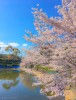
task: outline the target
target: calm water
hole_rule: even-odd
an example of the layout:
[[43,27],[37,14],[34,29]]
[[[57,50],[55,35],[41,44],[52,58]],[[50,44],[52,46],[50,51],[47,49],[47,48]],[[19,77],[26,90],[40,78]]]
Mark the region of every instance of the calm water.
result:
[[[28,74],[24,72],[21,72],[17,70],[15,71],[11,70],[7,70],[3,71],[5,70],[0,70],[0,100],[49,100],[42,94],[40,94],[40,87],[34,87],[32,86],[33,82],[35,82],[36,81],[33,75]],[[55,98],[57,99],[50,99],[53,100],[64,100],[60,98],[61,99],[57,98],[59,99]]]
[[31,75],[24,72],[17,71],[7,70],[3,71],[5,70],[2,71],[1,69],[0,74],[0,100],[48,100],[44,95],[40,94],[40,87],[33,87],[32,84],[35,80],[34,76]]

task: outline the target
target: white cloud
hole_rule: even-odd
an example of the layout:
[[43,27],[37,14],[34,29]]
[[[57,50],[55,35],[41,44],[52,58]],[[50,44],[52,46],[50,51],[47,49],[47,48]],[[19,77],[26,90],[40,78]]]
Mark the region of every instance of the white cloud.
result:
[[0,42],[0,45],[4,45],[5,43],[4,42]]
[[27,44],[23,44],[23,46],[27,46]]
[[8,46],[9,45],[3,44],[5,45],[0,45],[1,48],[4,48]]
[[8,43],[0,42],[0,47],[4,48],[5,47],[9,46],[9,45],[13,47],[16,47],[20,45],[17,43],[11,42],[13,43]]
[[17,43],[9,43],[7,44],[13,47],[18,47],[20,45]]
[[7,47],[9,45],[4,43],[5,42],[0,42],[0,47],[3,48]]
[[17,43],[13,43],[15,42],[9,43],[0,42],[0,48],[1,46],[0,53],[5,53],[5,48],[10,45],[10,46],[14,47],[18,47],[20,45]]

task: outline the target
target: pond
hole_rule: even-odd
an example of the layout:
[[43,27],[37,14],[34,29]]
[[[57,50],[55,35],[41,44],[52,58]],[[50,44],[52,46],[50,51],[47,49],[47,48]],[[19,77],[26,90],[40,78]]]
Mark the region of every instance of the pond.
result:
[[[18,70],[0,70],[0,100],[49,100],[47,97],[40,93],[40,86],[34,87],[36,86],[32,86],[33,82],[35,82],[36,81],[34,76],[30,74],[28,74],[24,72],[22,72]],[[57,99],[50,99],[53,100],[62,100],[64,99],[58,98],[59,99],[55,98]]]
[[39,86],[37,87],[33,87],[32,84],[35,80],[36,81],[33,75],[28,74],[24,72],[21,72],[17,70],[0,70],[0,100],[48,100],[44,95],[40,94],[40,87]]

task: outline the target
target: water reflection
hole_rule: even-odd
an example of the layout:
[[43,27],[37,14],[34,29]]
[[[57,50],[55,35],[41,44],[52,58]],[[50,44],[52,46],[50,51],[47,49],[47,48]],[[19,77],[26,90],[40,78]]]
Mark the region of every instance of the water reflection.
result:
[[12,72],[14,71],[8,70],[7,71],[1,70],[0,73],[0,80],[5,80],[5,83],[4,81],[2,85],[4,89],[10,89],[12,87],[17,86],[17,85],[19,82],[19,80],[17,79],[19,75],[19,72],[15,73]]
[[12,82],[8,81],[8,83],[3,83],[3,87],[6,89],[9,89],[14,86],[18,86],[17,85],[19,82],[19,80],[13,80]]
[[4,71],[0,71],[0,80],[5,80],[5,84],[4,82],[2,86],[4,87],[2,88],[9,89],[12,87],[17,86],[19,82],[19,78],[18,78],[19,76],[24,86],[30,89],[34,89],[36,87],[32,86],[32,85],[34,81],[34,77],[30,74],[26,74],[25,72],[20,72],[16,70],[12,71],[14,70],[8,70]]
[[33,86],[32,85],[35,80],[33,76],[34,75],[28,74],[27,74],[24,72],[20,73],[19,75],[24,86],[32,90],[36,88],[37,87]]
[[34,87],[33,88],[32,83],[35,81],[33,76],[29,74],[27,74],[23,72],[10,70],[0,70],[0,100],[48,100],[44,95],[40,94],[40,87]]
[[[17,70],[0,70],[0,100],[48,100],[48,98],[42,94],[40,94],[40,87],[38,86],[39,87],[32,86],[33,82],[34,82],[36,81],[33,75],[25,73],[26,72],[21,72]],[[49,100],[63,100],[65,99],[61,97],[58,97],[54,98]]]

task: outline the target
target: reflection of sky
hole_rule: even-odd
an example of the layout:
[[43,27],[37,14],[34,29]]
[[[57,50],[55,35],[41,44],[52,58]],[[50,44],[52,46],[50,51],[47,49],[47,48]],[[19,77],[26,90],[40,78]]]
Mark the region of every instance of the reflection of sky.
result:
[[[29,89],[31,88],[27,87],[27,85],[24,86],[22,82],[21,76],[19,79],[19,77],[15,80],[19,80],[19,82],[16,86],[12,86],[11,88],[7,90],[8,89],[4,89],[2,85],[5,83],[9,84],[10,83],[14,80],[10,79],[12,80],[0,80],[0,100],[2,100],[2,98],[5,98],[3,100],[49,100],[47,99],[46,98],[46,97],[40,94],[40,89],[41,88],[37,87],[34,89]],[[31,79],[28,79],[29,80],[33,81],[31,80],[34,78],[31,77]],[[27,81],[26,79],[25,81],[24,79],[25,83],[28,83],[26,81]],[[31,75],[27,75],[28,77],[29,78],[30,78],[29,76]],[[27,74],[22,75],[24,76]]]

